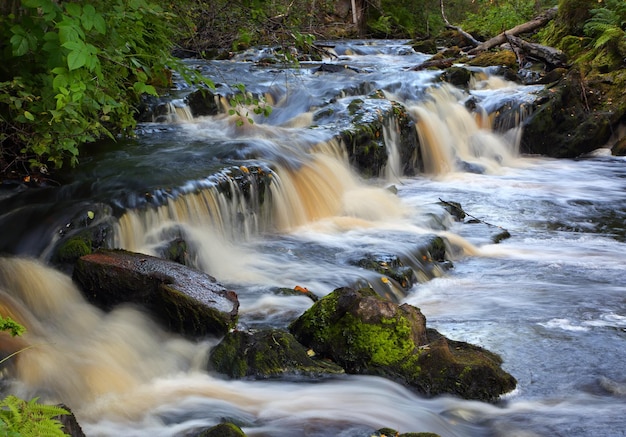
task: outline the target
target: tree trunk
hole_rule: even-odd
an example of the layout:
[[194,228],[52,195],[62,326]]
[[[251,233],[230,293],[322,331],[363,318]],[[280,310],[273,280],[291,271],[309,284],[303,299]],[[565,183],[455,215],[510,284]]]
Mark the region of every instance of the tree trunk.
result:
[[468,52],[471,55],[479,53],[507,42],[507,35],[511,36],[516,36],[520,34],[531,32],[543,26],[555,17],[557,13],[557,6],[546,11],[532,20],[514,27],[479,45]]
[[[554,67],[567,67],[567,59],[565,54],[559,50],[555,49],[555,48],[527,42],[520,38],[505,32],[505,35],[512,47],[517,48],[525,55],[541,60]],[[520,69],[522,66],[520,63]]]

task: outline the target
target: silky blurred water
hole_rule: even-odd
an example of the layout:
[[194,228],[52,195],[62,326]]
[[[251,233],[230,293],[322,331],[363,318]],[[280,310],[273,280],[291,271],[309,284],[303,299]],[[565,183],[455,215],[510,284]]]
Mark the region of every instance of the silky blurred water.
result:
[[[88,436],[186,436],[226,419],[238,422],[249,436],[365,436],[384,426],[407,432],[432,431],[444,436],[624,436],[626,428],[626,287],[623,277],[626,264],[626,161],[603,150],[577,161],[518,156],[515,130],[494,133],[485,115],[505,100],[530,101],[536,88],[519,87],[483,71],[468,92],[436,83],[436,73],[408,70],[428,58],[401,42],[336,42],[332,62],[354,67],[338,73],[320,75],[307,63],[300,70],[260,67],[250,61],[260,54],[254,50],[237,60],[196,64],[224,86],[240,81],[272,99],[273,115],[242,126],[226,114],[140,125],[136,140],[94,147],[64,187],[33,190],[2,198],[0,249],[8,256],[0,259],[0,314],[12,316],[30,328],[18,346],[1,336],[3,348],[34,345],[10,364],[11,390],[21,395],[65,402],[73,409]],[[407,259],[434,234],[446,238],[452,269],[438,269],[408,290],[388,290],[395,299],[420,307],[431,326],[450,338],[479,345],[503,356],[503,367],[518,380],[518,388],[494,405],[448,397],[428,399],[382,378],[349,375],[312,380],[230,381],[204,371],[207,351],[220,339],[192,342],[163,331],[144,312],[125,306],[106,314],[86,303],[69,278],[48,266],[46,256],[72,220],[88,211],[114,223],[116,246],[152,254],[173,235],[182,235],[190,245],[194,264],[237,292],[240,302],[240,328],[285,328],[313,303],[307,297],[276,295],[276,287],[304,286],[321,297],[337,287],[368,283],[380,290],[389,285],[378,274],[354,266],[350,261],[366,254],[393,254]],[[386,126],[385,142],[392,159],[380,177],[364,180],[350,165],[334,135],[344,122],[337,117],[313,119],[320,108],[332,107],[337,115],[353,101],[376,90],[403,104],[415,118],[425,160],[424,172],[410,178],[401,174],[394,120]],[[231,167],[246,168],[262,167],[272,181],[267,202],[238,193],[233,185],[230,197],[216,190],[213,176]],[[453,220],[439,201],[459,202],[468,215],[464,223]],[[463,102],[472,95],[481,103],[486,114],[469,113]],[[511,237],[494,245],[493,237],[506,229]],[[161,206],[148,206],[155,193],[161,193]]]

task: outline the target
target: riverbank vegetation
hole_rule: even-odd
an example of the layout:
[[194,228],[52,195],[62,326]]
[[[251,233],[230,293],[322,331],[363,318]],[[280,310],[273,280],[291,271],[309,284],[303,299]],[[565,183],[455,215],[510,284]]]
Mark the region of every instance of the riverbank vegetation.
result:
[[[9,0],[0,6],[0,173],[1,179],[41,183],[54,170],[79,164],[80,150],[103,137],[115,138],[132,134],[136,123],[136,109],[143,95],[158,95],[160,87],[169,87],[173,70],[193,80],[180,61],[181,57],[226,57],[255,45],[268,44],[284,48],[285,58],[295,60],[293,47],[299,53],[316,51],[315,40],[345,38],[399,38],[426,39],[458,27],[482,41],[530,18],[556,4],[557,0],[313,0],[301,2],[252,0],[217,1],[185,0],[174,5],[163,0],[79,0],[68,2],[49,0]],[[626,7],[621,0],[560,0],[558,18],[534,36],[536,40],[563,50],[572,62],[587,74],[621,68],[626,54]]]

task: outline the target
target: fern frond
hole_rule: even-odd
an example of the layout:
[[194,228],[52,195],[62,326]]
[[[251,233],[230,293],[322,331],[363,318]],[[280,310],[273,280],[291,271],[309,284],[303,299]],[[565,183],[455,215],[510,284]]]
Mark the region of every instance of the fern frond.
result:
[[37,397],[28,402],[13,395],[9,395],[0,402],[0,429],[3,433],[2,435],[29,437],[49,436],[50,437],[65,437],[65,433],[62,430],[63,425],[56,417],[69,414],[67,410],[59,406],[53,405],[40,404]]
[[594,48],[600,48],[606,45],[617,43],[618,41],[626,36],[625,32],[618,27],[611,27],[606,30],[595,40],[594,44]]

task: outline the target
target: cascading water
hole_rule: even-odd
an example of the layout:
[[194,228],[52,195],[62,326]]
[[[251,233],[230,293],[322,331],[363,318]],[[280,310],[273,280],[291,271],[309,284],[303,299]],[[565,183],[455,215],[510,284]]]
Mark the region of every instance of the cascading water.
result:
[[[305,65],[298,73],[285,73],[244,63],[219,61],[197,66],[231,84],[244,77],[250,90],[272,96],[273,114],[250,125],[225,114],[193,118],[177,103],[177,119],[141,125],[137,139],[85,157],[79,174],[63,189],[17,194],[0,198],[1,252],[18,255],[42,255],[42,261],[16,257],[0,257],[0,312],[26,325],[29,332],[16,340],[0,333],[0,354],[26,348],[6,363],[6,388],[19,395],[69,404],[88,436],[186,436],[227,419],[238,422],[249,436],[364,436],[383,426],[404,432],[429,431],[445,436],[620,436],[626,428],[623,369],[625,320],[623,280],[626,207],[625,161],[600,154],[578,162],[519,157],[516,140],[525,104],[531,101],[533,88],[516,86],[480,71],[466,92],[434,82],[437,73],[408,70],[426,58],[398,42],[346,43],[336,45],[337,63],[352,66],[341,73],[319,74]],[[306,297],[273,295],[272,288],[302,285],[321,296],[341,286],[368,282],[384,293],[380,275],[348,263],[355,256],[372,253],[395,254],[413,266],[421,262],[415,249],[426,236],[442,235],[455,268],[424,277],[408,290],[393,289],[391,296],[421,308],[431,326],[451,338],[477,344],[502,355],[505,369],[519,379],[518,389],[496,406],[448,397],[426,399],[382,378],[349,375],[320,380],[227,381],[205,371],[206,353],[219,338],[194,343],[163,331],[140,309],[120,306],[107,314],[86,303],[69,278],[44,263],[56,240],[75,231],[75,217],[84,217],[88,210],[101,222],[114,222],[114,246],[153,254],[176,236],[190,244],[194,264],[239,293],[241,328],[284,327],[312,304]],[[382,133],[389,158],[379,177],[363,181],[349,164],[347,145],[337,139],[350,104],[360,99],[372,105],[385,102],[368,97],[375,90],[402,104],[413,119],[421,151],[403,162],[398,118],[387,117]],[[457,223],[440,207],[439,199],[459,202],[479,223]],[[510,239],[494,245],[492,236],[502,228],[511,232]],[[521,109],[502,115],[503,101]],[[426,173],[408,177],[402,172],[408,168]]]

